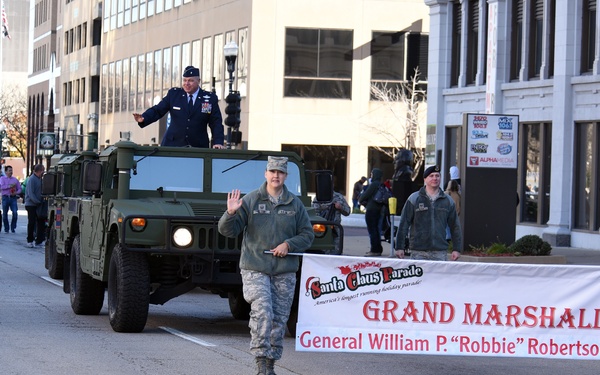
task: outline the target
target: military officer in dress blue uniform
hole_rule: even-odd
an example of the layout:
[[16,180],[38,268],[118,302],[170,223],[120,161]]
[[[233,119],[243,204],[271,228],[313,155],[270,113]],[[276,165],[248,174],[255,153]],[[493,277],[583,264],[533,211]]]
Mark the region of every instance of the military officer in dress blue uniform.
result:
[[163,99],[156,105],[146,110],[143,114],[133,113],[134,118],[138,125],[142,128],[155,122],[169,112],[171,117],[171,122],[161,142],[161,146],[176,146],[183,147],[187,146],[208,148],[210,144],[207,131],[207,125],[211,129],[213,148],[223,148],[224,134],[221,112],[218,105],[218,98],[214,93],[202,90],[199,86],[200,82],[199,69],[189,65],[183,72],[183,88],[171,88]]

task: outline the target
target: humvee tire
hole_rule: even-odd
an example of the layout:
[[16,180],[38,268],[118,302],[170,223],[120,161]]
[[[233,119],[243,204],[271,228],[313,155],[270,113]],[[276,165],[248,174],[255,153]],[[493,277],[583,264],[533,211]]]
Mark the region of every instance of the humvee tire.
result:
[[123,250],[119,243],[113,249],[110,261],[108,280],[108,301],[109,321],[114,331],[133,333],[140,332],[144,329],[148,315],[150,299],[150,277],[148,261],[145,254],[127,251]]
[[52,224],[49,233],[45,246],[45,266],[48,271],[49,276],[53,279],[62,280],[64,276],[64,255],[57,253],[56,243],[55,236],[54,224]]
[[229,307],[232,315],[235,319],[240,320],[248,320],[251,308],[250,304],[244,299],[242,290],[237,291],[228,293],[228,297]]
[[78,234],[74,239],[72,246],[70,261],[70,298],[72,310],[78,315],[98,315],[103,306],[104,298],[104,286],[102,282],[94,279],[89,275],[83,272],[80,263],[80,235]]

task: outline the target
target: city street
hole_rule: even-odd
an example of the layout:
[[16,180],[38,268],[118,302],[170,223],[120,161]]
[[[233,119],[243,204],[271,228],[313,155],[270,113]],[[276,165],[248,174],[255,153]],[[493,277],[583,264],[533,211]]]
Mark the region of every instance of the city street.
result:
[[[0,286],[3,295],[0,307],[0,366],[2,374],[162,374],[254,374],[254,360],[248,349],[249,337],[247,322],[232,319],[226,299],[200,291],[187,294],[168,302],[163,306],[151,305],[148,322],[144,331],[138,334],[115,333],[109,325],[105,301],[104,307],[99,316],[77,316],[71,311],[68,295],[63,293],[61,282],[48,278],[44,265],[44,248],[25,248],[25,232],[26,214],[19,217],[19,226],[16,234],[0,233]],[[595,375],[600,373],[600,363],[596,361],[477,357],[298,352],[294,350],[294,340],[289,336],[285,341],[284,356],[276,365],[277,374],[415,374],[487,374],[510,375],[527,374],[561,375],[566,373]],[[347,228],[345,239],[350,252],[359,253],[366,242],[365,228]]]

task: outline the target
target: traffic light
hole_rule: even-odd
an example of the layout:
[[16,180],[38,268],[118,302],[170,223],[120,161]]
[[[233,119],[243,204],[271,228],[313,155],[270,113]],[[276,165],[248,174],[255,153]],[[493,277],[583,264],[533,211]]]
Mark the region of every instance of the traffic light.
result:
[[241,122],[240,116],[241,110],[240,104],[241,98],[237,91],[231,91],[225,99],[227,104],[225,111],[227,115],[225,121],[225,125],[235,128],[238,128]]

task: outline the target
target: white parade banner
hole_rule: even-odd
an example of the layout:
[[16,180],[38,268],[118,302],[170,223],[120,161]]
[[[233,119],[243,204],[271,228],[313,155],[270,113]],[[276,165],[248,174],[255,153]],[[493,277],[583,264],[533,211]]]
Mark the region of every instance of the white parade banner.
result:
[[600,267],[564,265],[529,265],[419,261],[384,258],[377,259],[306,254],[303,258],[298,320],[296,335],[296,350],[303,351],[382,353],[556,358],[565,359],[600,359]]

